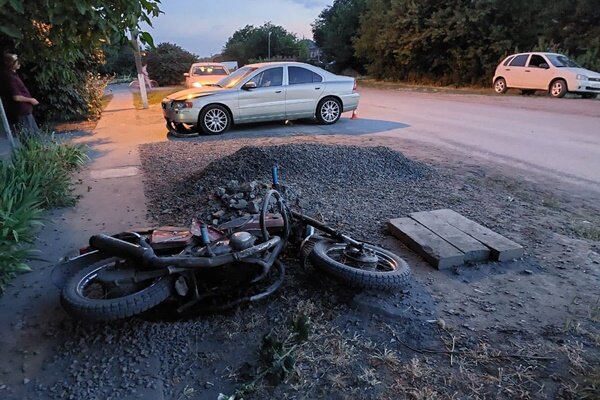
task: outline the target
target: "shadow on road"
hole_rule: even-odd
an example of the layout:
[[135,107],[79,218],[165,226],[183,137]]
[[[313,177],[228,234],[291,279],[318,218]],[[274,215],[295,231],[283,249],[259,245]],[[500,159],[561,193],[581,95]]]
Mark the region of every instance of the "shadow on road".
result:
[[268,137],[276,136],[281,137],[301,135],[362,135],[382,132],[409,127],[410,125],[396,122],[371,119],[356,119],[344,118],[332,125],[320,125],[316,121],[308,120],[301,120],[291,121],[286,124],[282,121],[247,124],[242,124],[234,127],[229,131],[221,135],[212,136],[208,135],[201,135],[197,137],[189,138],[177,138],[171,135],[167,136],[169,140],[184,140],[205,141]]

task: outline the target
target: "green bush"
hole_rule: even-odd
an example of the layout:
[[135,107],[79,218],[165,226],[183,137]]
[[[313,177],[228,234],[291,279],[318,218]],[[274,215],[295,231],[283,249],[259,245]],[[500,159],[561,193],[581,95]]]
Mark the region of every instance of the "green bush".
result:
[[184,79],[183,74],[189,71],[191,65],[198,60],[197,56],[187,51],[176,45],[168,43],[161,43],[154,49],[148,50],[146,57],[148,73],[151,79],[156,80],[160,86],[177,85],[181,83]]
[[15,273],[29,271],[27,260],[32,259],[36,253],[32,245],[36,237],[36,230],[42,223],[43,209],[58,206],[73,205],[77,199],[72,195],[73,188],[69,174],[84,163],[87,157],[83,146],[57,142],[52,135],[43,134],[34,136],[21,135],[21,144],[14,152],[10,161],[0,163],[0,292]]

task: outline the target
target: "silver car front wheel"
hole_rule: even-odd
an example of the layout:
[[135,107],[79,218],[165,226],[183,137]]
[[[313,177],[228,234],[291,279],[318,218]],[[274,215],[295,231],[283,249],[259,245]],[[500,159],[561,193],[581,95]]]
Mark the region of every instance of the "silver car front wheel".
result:
[[228,130],[231,125],[231,119],[228,110],[223,106],[214,104],[216,105],[210,105],[204,108],[201,113],[199,119],[199,124],[203,132],[210,135],[220,134]]
[[317,110],[317,117],[318,121],[322,124],[332,124],[338,121],[341,115],[342,110],[342,106],[339,100],[332,97],[323,99],[319,103]]

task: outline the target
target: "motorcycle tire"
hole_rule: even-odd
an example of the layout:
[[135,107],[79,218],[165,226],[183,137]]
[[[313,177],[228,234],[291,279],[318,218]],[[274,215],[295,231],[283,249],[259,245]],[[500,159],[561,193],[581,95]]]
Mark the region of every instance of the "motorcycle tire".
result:
[[379,258],[378,268],[373,270],[363,269],[358,266],[350,265],[343,262],[339,256],[346,247],[346,243],[339,243],[329,240],[323,240],[316,243],[310,256],[310,259],[313,265],[337,279],[350,286],[365,289],[378,289],[389,290],[403,287],[408,281],[410,274],[410,270],[406,262],[391,252],[381,248],[367,244],[364,246]]
[[83,292],[87,285],[92,283],[99,271],[105,268],[110,268],[119,258],[111,257],[97,262],[77,272],[68,280],[61,293],[61,303],[66,312],[71,316],[78,319],[97,322],[118,320],[136,315],[153,308],[167,299],[171,294],[171,280],[167,277],[159,278],[153,281],[149,285],[122,296],[105,299],[93,299],[85,296]]

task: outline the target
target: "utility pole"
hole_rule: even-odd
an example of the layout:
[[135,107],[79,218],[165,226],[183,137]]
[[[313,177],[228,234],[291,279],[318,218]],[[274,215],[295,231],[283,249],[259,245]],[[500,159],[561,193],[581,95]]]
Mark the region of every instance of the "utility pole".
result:
[[146,89],[144,76],[142,70],[141,56],[138,41],[138,30],[131,31],[131,41],[133,46],[136,69],[138,76],[138,80],[143,107],[144,109],[148,109],[148,101]]
[[270,30],[268,33],[268,61],[270,61],[271,57],[271,40],[270,38],[272,33]]

